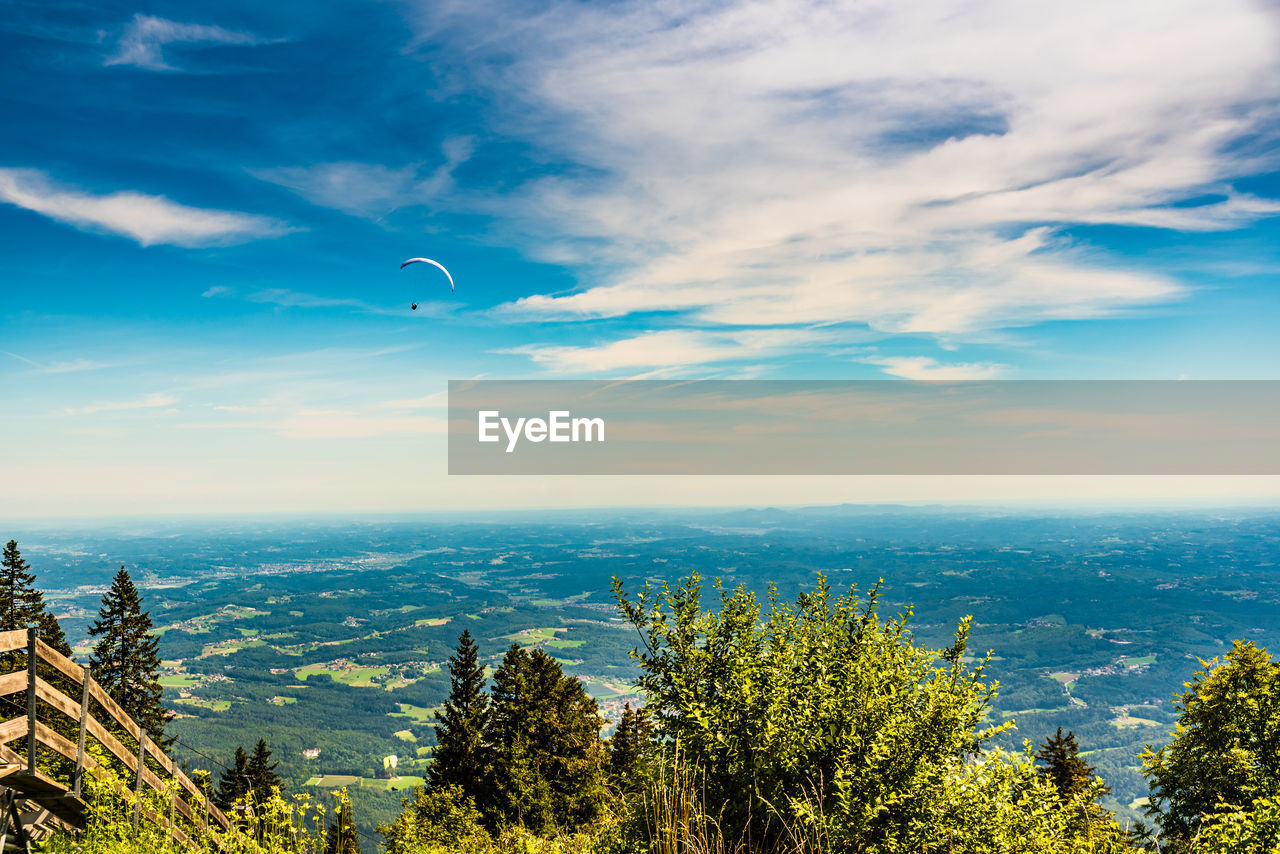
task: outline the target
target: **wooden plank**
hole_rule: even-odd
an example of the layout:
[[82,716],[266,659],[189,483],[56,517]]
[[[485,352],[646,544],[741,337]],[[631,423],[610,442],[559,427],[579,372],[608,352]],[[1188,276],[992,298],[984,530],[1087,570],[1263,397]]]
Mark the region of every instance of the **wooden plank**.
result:
[[16,718],[0,723],[0,744],[5,744],[16,739],[28,735],[27,719],[23,717],[21,718]]
[[37,765],[35,724],[37,719],[36,696],[36,658],[37,638],[35,629],[30,627],[27,631],[28,635],[28,674],[29,678],[27,698],[28,733],[27,750],[27,769],[30,774],[35,774]]
[[63,714],[69,719],[78,723],[80,714],[80,704],[72,700],[37,676],[35,680],[35,692],[38,699],[42,700]]
[[86,674],[84,668],[62,655],[42,640],[37,639],[36,650],[39,658],[52,665],[78,685],[81,683]]
[[94,718],[89,717],[86,722],[86,730],[103,745],[132,772],[136,770],[136,761],[131,751],[128,750]]
[[13,630],[15,631],[0,632],[0,653],[10,652],[23,648],[27,643],[27,634],[26,630]]
[[37,742],[56,751],[73,762],[76,758],[76,744],[37,720],[35,727],[35,731]]
[[74,770],[73,793],[77,798],[81,794],[83,775],[86,764],[86,743],[88,712],[90,698],[89,683],[86,679],[82,684],[82,693],[78,719],[78,734],[76,764]]
[[137,740],[142,730],[107,693],[96,680],[90,679],[90,691],[93,698],[126,732],[130,737]]
[[0,676],[0,696],[10,695],[25,690],[28,676],[28,672],[24,669],[19,671],[14,671]]

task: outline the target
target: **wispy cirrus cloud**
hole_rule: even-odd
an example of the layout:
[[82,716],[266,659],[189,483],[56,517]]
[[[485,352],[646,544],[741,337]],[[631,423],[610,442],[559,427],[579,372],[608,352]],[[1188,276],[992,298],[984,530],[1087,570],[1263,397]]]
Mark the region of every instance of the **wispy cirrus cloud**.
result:
[[[531,254],[578,267],[586,284],[574,293],[527,296],[499,309],[509,320],[587,320],[666,310],[674,327],[845,323],[887,332],[963,336],[1056,320],[1106,317],[1179,300],[1186,285],[1064,237],[1065,229],[1082,224],[1142,226],[1188,232],[1228,230],[1280,213],[1280,203],[1236,189],[1234,179],[1277,168],[1275,131],[1280,113],[1280,28],[1272,10],[1247,0],[1205,6],[1192,0],[1142,0],[1135,6],[1092,0],[1072,7],[1031,7],[1011,0],[766,3],[755,0],[604,6],[557,0],[531,11],[493,0],[419,4],[422,43],[446,41],[482,74],[473,81],[507,109],[504,128],[577,168],[538,174],[502,196],[472,197],[471,203],[500,217]],[[563,351],[529,348],[530,357],[557,364]],[[689,348],[690,358],[717,357],[719,347]],[[1212,193],[1214,204],[1184,205],[1185,200]]]
[[181,401],[177,396],[166,393],[150,393],[140,397],[123,400],[107,401],[101,401],[81,407],[68,408],[62,411],[66,415],[88,415],[106,412],[114,412],[147,409],[170,408]]
[[57,184],[38,169],[0,168],[0,200],[83,230],[112,233],[130,238],[143,246],[163,244],[191,247],[231,244],[281,236],[296,229],[275,219],[246,213],[191,207],[174,202],[163,196],[147,195],[131,191],[98,194]]
[[103,61],[106,66],[127,65],[154,71],[171,71],[178,70],[165,59],[164,48],[171,44],[212,45],[258,45],[272,42],[250,33],[228,30],[218,26],[182,23],[149,15],[136,14],[127,26],[116,45],[116,50]]
[[471,156],[474,143],[469,137],[451,137],[440,146],[443,160],[424,175],[424,164],[416,163],[394,168],[378,164],[351,162],[333,162],[302,166],[252,170],[251,174],[262,180],[285,187],[313,204],[358,216],[378,217],[400,207],[428,204],[453,188],[453,171]]
[[812,341],[814,334],[811,330],[749,330],[726,333],[713,331],[676,329],[653,331],[597,345],[577,346],[547,345],[527,345],[499,352],[527,356],[536,364],[559,373],[581,374],[625,369],[669,368],[708,363],[738,361],[776,356]]
[[107,369],[116,367],[121,363],[115,362],[108,362],[85,358],[77,358],[42,362],[8,351],[0,351],[5,355],[9,356],[33,368],[36,373],[47,374],[66,374]]
[[886,357],[867,357],[859,360],[865,363],[880,366],[890,376],[911,380],[961,381],[994,379],[999,376],[1006,370],[1007,366],[988,362],[964,363],[942,363],[931,357],[925,356],[888,356]]

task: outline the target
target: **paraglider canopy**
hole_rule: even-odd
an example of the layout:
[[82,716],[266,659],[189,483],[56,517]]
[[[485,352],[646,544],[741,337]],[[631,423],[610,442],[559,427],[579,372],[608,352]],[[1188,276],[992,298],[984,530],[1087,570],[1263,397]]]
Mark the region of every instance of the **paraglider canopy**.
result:
[[455,291],[454,281],[451,275],[443,265],[433,259],[425,258],[411,258],[400,264],[400,269],[404,269],[408,265],[416,263],[426,263],[436,267],[444,273],[448,279],[451,287],[451,292]]

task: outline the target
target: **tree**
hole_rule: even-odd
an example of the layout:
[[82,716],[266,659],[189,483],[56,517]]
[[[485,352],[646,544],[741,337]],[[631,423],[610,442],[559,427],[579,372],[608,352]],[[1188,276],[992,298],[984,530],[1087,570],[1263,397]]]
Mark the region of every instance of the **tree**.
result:
[[1151,791],[1149,813],[1160,827],[1162,837],[1176,845],[1189,843],[1205,820],[1223,807],[1245,808],[1280,791],[1280,663],[1251,642],[1237,641],[1223,660],[1201,661],[1203,669],[1195,673],[1185,692],[1174,697],[1180,715],[1170,743],[1156,751],[1148,747],[1141,757]]
[[95,678],[128,715],[144,727],[153,739],[166,750],[174,740],[164,736],[164,729],[170,714],[162,705],[163,689],[158,680],[160,662],[157,639],[152,633],[153,626],[148,613],[142,610],[140,595],[123,565],[115,576],[111,587],[103,598],[98,620],[88,629],[91,637],[99,638],[93,649],[90,665]]
[[1064,737],[1062,728],[1058,727],[1057,734],[1046,739],[1036,756],[1039,773],[1052,783],[1059,794],[1061,800],[1067,801],[1089,788],[1095,779],[1094,769],[1079,756],[1079,746],[1073,732],[1068,731]]
[[332,819],[327,829],[325,845],[325,854],[361,854],[357,830],[354,823],[351,801],[345,789],[341,789],[337,795],[337,805]]
[[1089,833],[1091,827],[1112,827],[1114,816],[1097,802],[1110,793],[1110,789],[1096,776],[1095,769],[1079,756],[1079,746],[1073,732],[1068,731],[1065,736],[1060,726],[1055,736],[1047,738],[1036,755],[1038,772],[1041,778],[1051,783],[1062,806],[1074,805],[1075,809],[1068,813],[1068,820],[1073,830],[1081,835]]
[[489,850],[491,841],[481,823],[483,818],[471,799],[458,785],[442,785],[429,788],[416,787],[413,800],[403,799],[401,812],[391,825],[382,825],[377,829],[383,834],[388,854],[417,854],[425,850]]
[[[255,803],[263,803],[283,787],[281,779],[275,772],[278,764],[270,762],[271,751],[267,748],[264,739],[259,739],[245,766],[245,772],[248,778],[248,788],[252,792]],[[238,749],[239,754],[243,754],[243,749]]]
[[487,772],[488,760],[484,736],[489,717],[489,700],[485,690],[484,668],[478,661],[478,648],[469,631],[463,630],[456,652],[449,660],[450,694],[444,705],[443,713],[436,712],[437,724],[435,728],[437,743],[426,778],[432,787],[456,786],[473,799],[477,797]]
[[35,587],[36,576],[21,555],[17,542],[11,539],[3,548],[3,557],[0,561],[0,632],[36,628],[39,637],[63,655],[70,657],[73,653],[55,616],[47,610],[42,592]]
[[216,802],[222,810],[229,809],[247,795],[251,788],[248,765],[249,758],[242,747],[237,747],[234,756],[232,768],[223,770],[220,776],[216,798]]
[[[910,609],[893,619],[880,619],[877,587],[862,601],[854,590],[837,597],[820,575],[816,589],[801,593],[793,606],[772,593],[765,613],[750,590],[716,588],[717,602],[704,610],[697,573],[673,585],[644,586],[633,599],[616,578],[613,590],[625,618],[636,630],[641,644],[633,653],[657,736],[656,791],[645,803],[691,805],[731,846],[744,839],[763,850],[793,846],[798,838],[809,840],[813,850],[840,852],[942,851],[954,852],[1106,850],[1096,838],[1077,846],[1069,820],[1078,805],[1061,805],[1054,789],[1036,773],[1029,758],[986,752],[987,741],[1010,725],[982,726],[996,689],[985,677],[986,661],[966,661],[970,619],[960,621],[952,643],[943,650],[917,647],[908,628]],[[1109,828],[1107,845],[1112,845],[1119,828]],[[647,814],[649,827],[662,827]]]
[[512,643],[494,677],[491,724],[485,734],[493,752],[486,816],[492,825],[506,824],[521,825],[538,834],[557,825],[582,825],[595,818],[604,800],[603,771],[606,756],[599,734],[602,723],[595,700],[588,695],[578,679],[563,674],[559,663],[540,648],[529,652]]
[[609,752],[608,775],[612,784],[620,789],[631,789],[637,784],[638,774],[648,754],[652,727],[643,708],[633,710],[630,703],[626,703],[619,724],[608,744]]

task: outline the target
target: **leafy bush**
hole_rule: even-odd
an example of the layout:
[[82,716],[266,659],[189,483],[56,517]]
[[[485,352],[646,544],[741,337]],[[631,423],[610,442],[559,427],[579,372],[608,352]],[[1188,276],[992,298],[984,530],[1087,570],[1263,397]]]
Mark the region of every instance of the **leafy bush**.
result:
[[[703,611],[698,575],[655,591],[647,585],[632,599],[615,578],[615,594],[626,618],[639,632],[643,647],[633,652],[643,671],[639,681],[667,763],[690,770],[657,775],[658,787],[647,800],[641,826],[656,851],[710,851],[897,852],[934,850],[959,852],[1110,851],[1118,832],[1109,822],[1071,820],[1098,794],[1090,790],[1064,803],[1054,786],[1037,774],[1029,755],[983,754],[983,743],[1008,726],[981,727],[997,687],[984,679],[985,660],[966,664],[968,617],[959,624],[952,645],[940,651],[916,647],[907,625],[910,612],[882,621],[877,612],[878,589],[861,602],[854,591],[835,597],[824,579],[790,606],[772,593],[765,615],[753,594],[716,585],[716,608]],[[707,847],[683,848],[679,838],[691,832],[709,841]]]

